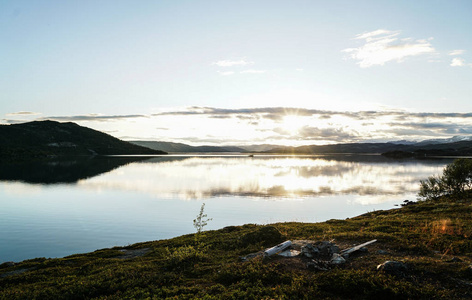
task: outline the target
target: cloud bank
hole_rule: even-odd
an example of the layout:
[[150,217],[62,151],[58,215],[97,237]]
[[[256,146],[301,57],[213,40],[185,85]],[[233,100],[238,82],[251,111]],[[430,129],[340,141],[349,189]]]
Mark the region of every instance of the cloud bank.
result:
[[39,115],[42,113],[35,112],[23,111],[19,111],[21,112],[7,113],[6,116],[28,116]]
[[144,118],[148,116],[144,115],[107,115],[91,114],[86,114],[88,115],[65,116],[51,116],[38,119],[41,120],[52,120],[64,122],[90,121],[96,121],[103,122],[115,120],[131,119],[136,118]]
[[94,122],[93,126],[98,130],[113,132],[119,137],[133,136],[136,140],[141,135],[147,139],[153,139],[198,144],[238,144],[273,143],[291,145],[319,144],[361,142],[382,142],[400,140],[421,140],[435,138],[448,138],[455,135],[472,135],[472,113],[467,112],[459,113],[409,112],[401,110],[341,111],[312,109],[293,107],[228,108],[193,106],[180,109],[172,109],[153,114],[107,115],[92,114],[69,116],[50,116],[37,118],[21,113],[13,115],[18,118],[2,119],[3,123],[10,124],[36,120],[49,120],[77,122],[85,122],[84,126],[91,126],[86,122]]

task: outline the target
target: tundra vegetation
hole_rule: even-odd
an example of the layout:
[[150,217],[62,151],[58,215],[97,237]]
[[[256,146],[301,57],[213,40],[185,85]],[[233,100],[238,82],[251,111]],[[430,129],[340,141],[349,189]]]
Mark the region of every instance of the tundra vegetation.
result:
[[[5,263],[0,266],[0,299],[363,299],[470,299],[472,295],[472,198],[467,181],[463,186],[447,180],[460,175],[464,161],[460,160],[447,167],[439,181],[454,187],[432,197],[420,191],[423,200],[396,209],[370,212],[353,218],[315,223],[278,223],[264,226],[251,224],[226,227],[219,230],[203,231],[203,224],[208,221],[202,207],[199,215],[204,223],[195,222],[197,233],[166,240],[153,241],[53,259],[38,258],[16,263]],[[286,258],[275,255],[268,257],[259,256],[244,262],[239,258],[287,240],[335,241],[340,248],[344,249],[377,238],[377,243],[368,246],[368,252],[363,252],[350,256],[347,262],[326,271],[311,271],[295,257]],[[377,266],[387,261],[402,262],[404,267],[400,274],[391,274],[378,270]],[[200,246],[203,239],[204,247]]]

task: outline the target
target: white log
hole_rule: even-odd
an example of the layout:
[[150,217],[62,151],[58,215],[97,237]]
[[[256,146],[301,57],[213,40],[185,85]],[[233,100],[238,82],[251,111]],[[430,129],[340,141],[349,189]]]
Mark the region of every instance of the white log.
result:
[[343,255],[351,253],[356,251],[363,247],[364,247],[373,243],[377,241],[376,239],[370,241],[356,246],[348,249],[346,250],[341,251],[342,256]]
[[264,252],[264,253],[266,256],[270,256],[278,253],[291,246],[292,244],[293,243],[289,240],[282,243],[271,248],[266,249]]

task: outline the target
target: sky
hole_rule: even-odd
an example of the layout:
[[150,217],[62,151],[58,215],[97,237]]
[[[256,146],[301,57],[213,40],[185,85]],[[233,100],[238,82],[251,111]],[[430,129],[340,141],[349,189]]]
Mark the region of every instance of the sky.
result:
[[0,0],[0,124],[12,124],[40,120],[75,122],[125,140],[149,140],[179,142],[195,145],[222,145],[271,144],[296,145],[431,139],[472,134],[472,1],[443,0],[387,1],[302,1],[298,0],[204,1],[157,0],[153,1],[55,1]]

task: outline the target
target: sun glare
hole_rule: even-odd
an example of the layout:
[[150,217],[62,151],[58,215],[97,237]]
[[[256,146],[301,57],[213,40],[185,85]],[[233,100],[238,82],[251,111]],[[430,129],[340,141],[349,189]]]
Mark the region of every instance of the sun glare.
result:
[[291,135],[296,135],[300,132],[299,131],[303,125],[301,118],[301,117],[294,115],[288,115],[284,117],[283,124],[283,129],[288,133]]

